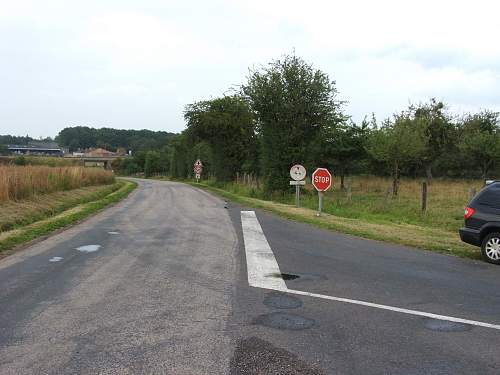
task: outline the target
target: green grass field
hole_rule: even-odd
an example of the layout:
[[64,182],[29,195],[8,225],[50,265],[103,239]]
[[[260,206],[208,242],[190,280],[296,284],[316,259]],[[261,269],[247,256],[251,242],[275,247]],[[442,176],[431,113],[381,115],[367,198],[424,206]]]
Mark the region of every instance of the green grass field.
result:
[[[332,190],[325,193],[324,204],[324,212],[337,216],[364,220],[369,222],[382,223],[410,224],[434,228],[438,227],[450,231],[457,231],[463,224],[463,210],[469,200],[471,187],[478,192],[484,183],[480,180],[453,180],[435,179],[428,187],[428,208],[426,212],[421,211],[421,180],[402,179],[399,195],[393,198],[387,191],[391,185],[391,179],[369,176],[355,176],[348,179],[351,186],[351,198],[346,190],[341,191],[335,183]],[[211,181],[205,181],[206,185],[214,186],[239,195],[294,205],[294,190],[290,189],[290,194],[267,196],[254,185],[230,183],[222,184]],[[306,189],[302,189],[301,206],[312,209],[318,209],[318,195],[309,184]]]

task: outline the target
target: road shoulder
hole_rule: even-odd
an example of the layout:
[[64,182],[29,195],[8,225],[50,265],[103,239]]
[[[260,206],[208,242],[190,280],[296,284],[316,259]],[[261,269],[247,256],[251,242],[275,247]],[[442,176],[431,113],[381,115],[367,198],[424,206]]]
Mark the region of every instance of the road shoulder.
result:
[[36,242],[44,239],[48,236],[66,229],[70,226],[74,225],[94,214],[120,201],[128,196],[137,186],[136,182],[125,180],[121,180],[116,183],[116,189],[112,189],[104,196],[97,194],[94,200],[80,204],[75,205],[54,216],[49,217],[24,226],[0,233],[0,259],[5,257]]

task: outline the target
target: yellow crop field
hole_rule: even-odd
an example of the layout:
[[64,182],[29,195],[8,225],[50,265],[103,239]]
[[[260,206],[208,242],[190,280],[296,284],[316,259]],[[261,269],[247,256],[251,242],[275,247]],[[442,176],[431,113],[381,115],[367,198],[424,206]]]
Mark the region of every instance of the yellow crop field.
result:
[[0,166],[0,202],[15,201],[29,198],[35,195],[69,190],[89,186],[108,184],[112,184],[115,180],[113,172],[101,169],[94,168],[72,167],[25,166],[4,165]]

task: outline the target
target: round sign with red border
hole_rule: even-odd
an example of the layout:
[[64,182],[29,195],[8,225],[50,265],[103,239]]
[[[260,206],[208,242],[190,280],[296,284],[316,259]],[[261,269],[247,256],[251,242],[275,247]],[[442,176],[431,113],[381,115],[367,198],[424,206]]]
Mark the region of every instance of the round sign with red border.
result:
[[312,177],[312,183],[314,187],[315,187],[317,191],[325,191],[329,189],[331,187],[332,183],[332,177],[329,171],[325,168],[318,168],[313,172]]
[[293,166],[292,166],[290,170],[290,175],[293,180],[298,181],[302,180],[305,178],[306,174],[306,169],[301,165],[297,164]]

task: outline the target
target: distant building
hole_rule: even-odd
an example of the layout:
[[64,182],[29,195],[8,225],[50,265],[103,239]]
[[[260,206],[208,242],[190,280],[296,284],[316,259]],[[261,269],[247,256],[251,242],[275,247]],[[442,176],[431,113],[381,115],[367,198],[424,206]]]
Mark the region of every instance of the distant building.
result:
[[8,152],[19,155],[28,155],[51,156],[64,156],[67,150],[61,147],[57,143],[51,142],[38,142],[34,141],[29,143],[26,145],[8,145]]
[[120,154],[106,150],[101,148],[97,148],[84,153],[84,157],[119,157],[124,155],[122,154]]
[[113,152],[100,148],[95,149],[91,149],[74,153],[65,157],[76,158],[83,160],[83,165],[86,167],[101,167],[107,169],[111,169],[111,165],[114,159],[128,156],[123,152]]

